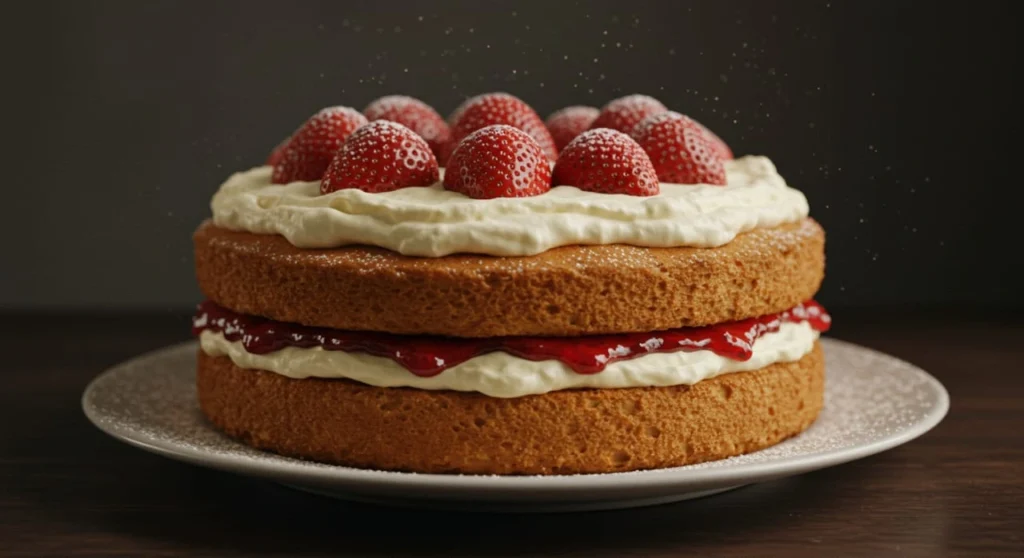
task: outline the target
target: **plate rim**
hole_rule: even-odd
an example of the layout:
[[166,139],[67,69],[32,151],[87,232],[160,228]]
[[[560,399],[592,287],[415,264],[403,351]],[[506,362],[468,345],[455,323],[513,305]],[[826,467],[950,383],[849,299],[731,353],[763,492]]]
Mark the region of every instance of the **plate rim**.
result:
[[406,489],[424,491],[444,489],[448,497],[482,490],[514,491],[518,493],[542,492],[551,495],[588,490],[601,491],[625,491],[655,488],[709,487],[741,484],[800,474],[857,460],[903,445],[927,433],[937,426],[947,415],[950,403],[948,391],[939,380],[918,366],[887,353],[847,341],[824,336],[820,339],[828,352],[829,345],[866,352],[912,370],[924,378],[936,395],[936,402],[924,417],[905,428],[870,442],[849,447],[779,458],[770,462],[742,463],[727,467],[697,468],[686,466],[637,471],[567,475],[475,475],[418,473],[364,469],[299,460],[266,452],[268,460],[257,460],[244,455],[205,452],[195,448],[165,441],[150,434],[104,419],[90,403],[91,398],[105,378],[133,365],[198,346],[195,340],[177,343],[143,353],[109,367],[89,381],[81,397],[81,405],[85,415],[99,430],[120,441],[161,456],[195,465],[257,477],[324,485],[384,484],[390,489]]

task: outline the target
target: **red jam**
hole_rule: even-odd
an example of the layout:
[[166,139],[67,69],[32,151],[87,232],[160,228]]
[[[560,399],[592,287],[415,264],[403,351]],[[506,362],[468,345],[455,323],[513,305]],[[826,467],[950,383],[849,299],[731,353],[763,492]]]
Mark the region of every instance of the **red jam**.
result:
[[417,376],[430,377],[479,355],[499,350],[532,361],[559,360],[579,374],[594,374],[602,371],[607,364],[651,353],[709,350],[723,357],[742,361],[751,358],[753,344],[761,335],[777,331],[783,322],[807,322],[821,333],[829,329],[832,320],[824,308],[814,301],[808,301],[782,313],[704,327],[675,329],[657,332],[613,334],[575,337],[505,337],[470,339],[430,336],[397,335],[385,333],[350,331],[304,326],[235,313],[206,300],[199,305],[193,320],[193,335],[208,330],[222,333],[231,342],[241,341],[247,352],[258,354],[270,353],[286,347],[321,347],[326,350],[361,352],[392,359]]

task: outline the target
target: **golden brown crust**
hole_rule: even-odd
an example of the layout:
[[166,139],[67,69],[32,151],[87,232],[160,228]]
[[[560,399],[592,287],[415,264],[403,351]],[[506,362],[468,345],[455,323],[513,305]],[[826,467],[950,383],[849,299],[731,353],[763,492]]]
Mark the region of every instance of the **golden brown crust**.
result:
[[200,352],[197,381],[200,406],[207,417],[226,433],[256,447],[295,457],[362,468],[438,473],[502,474],[555,474],[596,473],[671,467],[724,458],[766,448],[805,430],[817,417],[823,404],[824,360],[820,344],[816,343],[813,351],[797,362],[774,364],[758,370],[728,374],[687,387],[568,390],[510,399],[493,398],[474,393],[374,387],[346,380],[292,379],[271,372],[238,368],[228,357],[211,357]]
[[621,245],[561,247],[528,258],[458,255],[439,258],[410,258],[383,249],[359,246],[327,250],[297,249],[280,236],[229,231],[205,222],[194,235],[197,276],[200,288],[208,298],[235,311],[290,322],[340,329],[474,337],[517,335],[573,336],[602,333],[648,331],[713,324],[783,311],[814,296],[824,276],[824,231],[814,220],[808,219],[797,223],[746,232],[724,246],[713,248],[647,248]]

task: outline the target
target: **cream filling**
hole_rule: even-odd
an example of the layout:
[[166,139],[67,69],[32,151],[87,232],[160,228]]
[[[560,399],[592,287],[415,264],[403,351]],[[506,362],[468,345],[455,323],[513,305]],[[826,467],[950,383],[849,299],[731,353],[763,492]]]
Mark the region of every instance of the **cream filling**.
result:
[[475,357],[432,377],[418,377],[390,359],[356,352],[326,351],[320,347],[308,348],[290,347],[266,354],[249,353],[240,342],[230,342],[219,332],[204,330],[199,337],[202,350],[209,356],[227,356],[240,368],[267,370],[292,378],[344,378],[379,387],[409,387],[421,389],[478,392],[493,397],[509,398],[573,388],[613,388],[688,385],[723,374],[758,369],[775,363],[796,361],[810,352],[820,334],[806,322],[784,322],[777,332],[765,334],[755,341],[751,358],[743,362],[720,356],[709,350],[689,352],[651,353],[628,360],[611,363],[598,374],[579,374],[558,360],[532,361],[501,352],[494,352]]
[[650,247],[713,247],[728,243],[738,234],[758,227],[771,227],[805,218],[810,210],[804,194],[788,186],[767,157],[748,156],[726,162],[728,186],[662,184],[660,195],[645,197],[587,192],[571,186],[557,186],[537,197],[478,200],[442,188],[440,184],[428,187],[411,187],[384,193],[368,193],[351,188],[320,196],[318,181],[271,185],[271,166],[233,174],[217,191],[211,202],[214,223],[220,227],[260,234],[279,234],[298,248],[330,248],[353,244],[373,245],[411,256],[439,257],[459,252],[508,256],[534,255],[558,246],[620,244]]

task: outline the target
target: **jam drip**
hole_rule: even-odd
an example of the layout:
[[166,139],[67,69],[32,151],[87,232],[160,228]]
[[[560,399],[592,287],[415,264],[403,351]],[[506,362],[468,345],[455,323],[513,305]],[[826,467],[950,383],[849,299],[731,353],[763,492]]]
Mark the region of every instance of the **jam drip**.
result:
[[704,327],[682,328],[656,332],[612,334],[575,337],[505,337],[470,339],[430,336],[413,336],[319,328],[269,320],[236,313],[207,300],[199,305],[193,319],[193,335],[208,330],[221,333],[231,342],[241,342],[247,351],[254,354],[264,354],[291,347],[360,352],[391,359],[418,376],[430,377],[479,355],[499,351],[532,361],[559,360],[579,374],[594,374],[602,371],[607,364],[652,353],[709,350],[723,357],[743,361],[751,357],[753,344],[762,335],[778,331],[783,322],[807,322],[818,332],[828,331],[832,320],[822,306],[813,301],[808,301],[782,313]]

